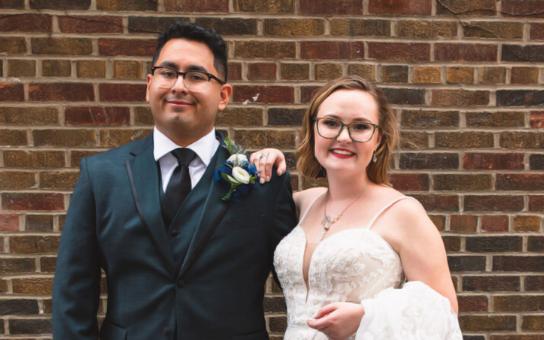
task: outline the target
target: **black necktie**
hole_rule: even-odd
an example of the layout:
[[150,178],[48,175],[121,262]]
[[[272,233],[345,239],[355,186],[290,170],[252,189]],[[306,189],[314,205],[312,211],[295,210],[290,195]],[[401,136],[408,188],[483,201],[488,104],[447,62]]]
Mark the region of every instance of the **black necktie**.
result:
[[178,159],[178,166],[174,171],[167,186],[163,203],[163,216],[167,227],[169,226],[177,211],[188,194],[191,190],[191,181],[188,167],[191,161],[195,158],[196,154],[191,150],[187,148],[179,148],[170,152]]

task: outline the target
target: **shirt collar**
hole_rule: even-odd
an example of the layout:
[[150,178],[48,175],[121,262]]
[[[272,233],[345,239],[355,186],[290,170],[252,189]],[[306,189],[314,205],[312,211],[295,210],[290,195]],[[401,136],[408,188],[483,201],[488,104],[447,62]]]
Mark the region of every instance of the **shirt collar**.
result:
[[[185,147],[190,149],[195,152],[200,160],[207,166],[220,144],[215,135],[215,130],[213,127],[210,132],[193,143]],[[175,143],[160,131],[155,126],[153,130],[154,156],[155,161],[157,161],[167,154],[168,154],[173,150],[182,147]]]

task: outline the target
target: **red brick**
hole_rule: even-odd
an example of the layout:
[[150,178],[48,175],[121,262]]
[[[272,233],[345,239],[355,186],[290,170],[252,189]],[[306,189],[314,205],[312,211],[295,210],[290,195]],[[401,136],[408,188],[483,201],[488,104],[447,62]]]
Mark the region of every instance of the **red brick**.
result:
[[362,59],[364,56],[364,44],[360,42],[332,41],[305,41],[300,43],[301,47],[301,58],[306,59]]
[[20,102],[24,100],[24,92],[23,85],[19,83],[0,82],[0,101],[11,101]]
[[238,86],[234,86],[233,100],[236,102],[245,102],[246,100],[250,103],[255,103],[278,104],[282,103],[287,104],[294,102],[294,90],[292,87],[284,86],[255,86],[242,85]]
[[26,215],[25,231],[36,232],[53,232],[53,216],[49,215]]
[[514,231],[519,232],[540,232],[541,219],[539,216],[529,215],[518,215],[514,217],[512,226]]
[[322,35],[324,32],[324,21],[317,19],[266,19],[264,22],[264,35],[287,37],[311,36]]
[[80,38],[31,38],[32,54],[67,55],[90,55],[92,52],[92,43],[90,39]]
[[494,85],[499,84],[504,84],[506,81],[506,69],[503,67],[484,67],[480,68],[479,77],[479,82],[482,84]]
[[0,231],[4,232],[17,231],[19,230],[19,215],[1,213],[0,216]]
[[479,291],[488,292],[511,291],[520,291],[520,278],[516,276],[502,276],[498,277],[490,276],[467,276],[463,278],[463,291]]
[[518,236],[493,236],[477,237],[473,236],[466,238],[465,249],[469,252],[520,252],[522,249],[522,238]]
[[172,11],[195,12],[228,12],[228,0],[208,0],[204,1],[194,0],[164,0],[164,6],[166,11]]
[[[445,248],[448,253],[460,251],[461,247],[460,248],[461,244],[460,237],[448,236],[444,236],[442,237],[444,244]],[[442,230],[444,229],[439,229]]]
[[40,272],[45,273],[53,273],[55,272],[56,264],[56,258],[54,257],[41,257],[40,260]]
[[544,331],[544,317],[541,315],[524,315],[523,318],[522,325],[522,329],[528,331]]
[[351,37],[358,36],[364,36],[387,37],[391,35],[390,21],[384,20],[362,19],[332,19],[330,22],[330,34],[336,36],[342,35]]
[[488,191],[492,189],[492,180],[491,175],[448,174],[437,174],[432,176],[433,182],[433,189],[436,191],[442,190],[467,192],[478,191]]
[[500,331],[516,331],[516,316],[506,315],[507,316],[499,315],[464,315],[459,318],[461,329],[465,332]]
[[[106,62],[101,60],[78,60],[76,65],[77,71],[77,76],[80,78],[105,78],[106,74]],[[113,65],[115,66],[116,61]],[[114,71],[115,73],[115,68]]]
[[122,33],[123,31],[122,17],[108,16],[58,16],[58,22],[61,32],[70,33]]
[[544,40],[544,23],[531,23],[530,26],[530,39],[533,40]]
[[517,112],[513,111],[511,112],[466,112],[465,114],[467,127],[525,127],[525,120],[526,112]]
[[382,83],[408,83],[408,67],[403,65],[383,65],[381,68],[381,75]]
[[320,88],[319,86],[301,86],[301,102],[304,103],[309,103],[315,94]]
[[120,102],[141,102],[145,101],[146,85],[142,84],[118,84],[107,83],[103,84],[99,84],[99,95],[101,101]]
[[544,17],[544,12],[542,9],[542,2],[538,0],[526,0],[522,1],[512,0],[503,0],[502,2],[501,13],[506,16],[523,17],[529,17],[533,18],[537,17],[541,18]]
[[459,256],[453,256],[449,255],[448,258],[448,264],[452,272],[473,271],[481,271],[485,270],[486,260],[485,256],[465,256],[467,255]]
[[523,210],[524,203],[522,196],[491,195],[467,195],[464,199],[464,205],[465,211],[499,211],[503,212],[510,211],[519,211]]
[[341,76],[343,72],[341,64],[325,63],[320,63],[315,65],[315,69],[314,74],[316,80],[332,80],[337,78]]
[[440,43],[436,43],[434,52],[436,61],[454,61],[458,62],[465,61],[482,61],[497,62],[497,45],[481,44],[462,44]]
[[112,56],[140,56],[151,57],[155,50],[156,41],[147,39],[146,40],[140,39],[108,39],[104,38],[98,40],[99,55]]
[[18,294],[41,295],[50,295],[52,287],[52,278],[28,278],[14,279],[12,280],[13,288],[13,292]]
[[247,63],[248,70],[247,75],[248,80],[276,80],[276,63]]
[[2,208],[10,210],[64,210],[64,195],[60,194],[32,193],[4,193],[2,196]]
[[336,0],[332,7],[330,1],[324,0],[299,0],[300,13],[303,15],[363,15],[363,6],[362,1],[358,0]]
[[71,62],[67,60],[42,60],[42,75],[48,77],[67,77],[71,75]]
[[[429,217],[431,221],[436,227],[441,232],[445,230],[445,222],[446,218],[445,215],[442,215],[430,214]],[[450,240],[459,240],[459,238],[455,237],[450,237]],[[451,242],[452,245],[457,243],[459,242]],[[459,251],[459,247],[456,248],[455,251]]]
[[117,147],[123,144],[131,142],[137,139],[140,139],[146,136],[150,131],[146,129],[126,129],[124,130],[104,130],[100,131],[100,146],[108,148]]
[[0,174],[0,187],[4,190],[16,190],[31,189],[36,186],[35,177],[32,172],[10,171],[2,171]]
[[508,220],[508,216],[502,215],[489,215],[485,216],[482,216],[481,221],[481,227],[482,231],[487,232],[504,232],[508,230],[509,221]]
[[366,79],[371,81],[375,81],[376,79],[376,68],[374,65],[364,64],[349,64],[348,67],[348,74],[358,75]]
[[232,108],[228,107],[225,111],[218,112],[217,119],[217,125],[222,126],[232,127],[237,126],[263,126],[263,110],[259,108]]
[[457,169],[459,163],[457,154],[453,153],[400,153],[400,162],[399,164],[401,169]]
[[1,2],[0,3],[0,8],[19,9],[24,9],[25,6],[24,1],[25,0],[5,0]]
[[466,153],[463,158],[463,168],[466,169],[493,170],[512,170],[516,169],[521,170],[524,168],[524,155],[517,153]]
[[527,242],[527,250],[531,252],[544,252],[544,237],[540,236],[529,236]]
[[440,148],[464,148],[492,148],[494,144],[494,138],[492,133],[474,132],[436,132],[435,135],[435,147]]
[[4,300],[0,301],[0,315],[37,315],[39,312],[38,301],[29,299],[10,299],[8,300]]
[[242,145],[255,149],[264,147],[285,148],[293,148],[295,140],[295,134],[291,131],[258,130],[235,130],[235,140]]
[[0,52],[5,52],[11,54],[22,54],[26,52],[27,51],[25,39],[20,37],[0,37]]
[[539,69],[536,67],[512,67],[511,72],[511,79],[510,84],[537,84],[539,77]]
[[80,83],[56,83],[35,83],[29,84],[29,97],[31,101],[90,101],[94,100],[94,92],[92,84]]
[[196,24],[210,29],[214,29],[218,33],[223,36],[233,35],[240,36],[245,35],[249,36],[253,36],[257,35],[257,20],[253,19],[231,18],[197,18],[195,22]]
[[294,13],[294,0],[269,0],[265,1],[253,0],[234,0],[234,10],[240,12],[255,12],[276,14],[279,13]]
[[19,60],[8,60],[8,77],[36,77],[36,61],[32,60],[26,60],[23,59]]
[[12,274],[29,273],[33,273],[35,270],[35,263],[34,259],[28,258],[2,258],[0,261],[0,271],[4,274]]
[[303,63],[282,63],[280,66],[280,75],[281,79],[290,80],[309,80],[309,64]]
[[500,134],[500,146],[505,148],[514,149],[536,149],[541,150],[544,146],[544,134],[540,133],[532,132],[504,132]]
[[395,16],[410,15],[431,15],[432,5],[432,0],[407,0],[391,1],[373,0],[369,0],[368,10],[370,14],[381,15],[391,15]]
[[412,68],[412,82],[418,84],[441,84],[441,71],[439,67],[423,66],[416,66]]
[[450,215],[450,231],[458,233],[475,233],[477,226],[477,220],[478,220],[477,216],[471,215]]
[[535,211],[539,212],[544,211],[544,195],[533,195],[529,196],[529,210],[531,211]]
[[368,54],[369,58],[384,61],[388,61],[413,62],[430,61],[430,45],[423,43],[399,43],[377,42],[368,42]]
[[71,147],[92,147],[96,146],[96,136],[94,130],[62,129],[63,130],[49,129],[44,129],[42,130],[35,130],[32,132],[35,146],[48,146]]
[[459,127],[459,111],[434,111],[412,110],[403,110],[402,115],[401,126],[404,128],[424,129],[429,128],[444,128]]
[[528,62],[540,62],[544,61],[544,47],[542,44],[536,45],[512,45],[504,44],[502,50],[501,61]]
[[540,191],[544,191],[544,173],[540,174],[497,174],[496,181],[496,190],[514,190],[533,191],[535,190]]
[[390,104],[407,105],[421,105],[425,104],[425,89],[392,88],[385,88],[381,87],[382,91]]
[[9,321],[10,329],[10,333],[18,335],[19,334],[42,334],[51,332],[51,324],[50,320],[41,318],[43,319],[10,319]]
[[536,154],[534,155],[530,155],[529,161],[529,165],[531,170],[544,170],[544,155]]
[[270,59],[293,58],[296,56],[296,45],[294,42],[280,41],[236,41],[234,45],[234,56],[240,58],[265,58]]
[[27,143],[27,138],[26,131],[22,130],[4,130],[0,129],[0,145],[11,146],[9,147],[20,145],[26,145]]
[[544,276],[527,276],[525,279],[525,283],[524,287],[526,291],[541,291],[543,286],[544,286]]
[[534,111],[530,113],[530,124],[531,128],[544,128],[544,111]]
[[403,20],[397,22],[396,27],[397,36],[404,38],[419,39],[455,38],[457,37],[457,22],[434,21],[414,20]]
[[14,254],[26,254],[49,253],[56,253],[58,247],[59,241],[59,237],[55,236],[18,236],[16,237],[10,237],[10,251]]
[[12,15],[3,15],[0,19],[0,31],[5,32],[10,32],[14,31],[23,32],[43,32],[41,33],[51,32],[52,20],[50,15],[36,14],[16,14]]
[[540,272],[544,271],[544,256],[493,256],[493,271],[535,272]]
[[4,151],[4,167],[31,168],[53,168],[64,167],[64,152],[60,151],[16,151],[14,150],[10,151]]
[[76,1],[70,0],[30,0],[30,8],[35,9],[44,9],[69,10],[84,10],[89,9],[92,0],[80,0]]
[[[75,150],[70,152],[70,159],[69,163],[71,168],[79,168],[80,162],[83,157],[88,157],[98,153],[100,151],[75,151]],[[59,226],[63,224],[59,222]]]
[[431,102],[432,105],[441,106],[465,106],[484,105],[488,105],[489,101],[490,95],[488,91],[473,91],[458,89],[460,90],[432,90],[431,93],[432,97]]
[[113,11],[157,11],[157,4],[158,0],[96,0],[97,4],[96,5],[98,10]]
[[79,176],[79,172],[71,172],[63,171],[61,172],[42,172],[39,174],[40,186],[38,186],[42,189],[69,190],[73,189],[76,183]]
[[446,72],[446,82],[450,84],[474,84],[474,69],[470,67],[463,67],[457,66],[455,67],[447,67]]
[[390,175],[390,180],[394,188],[401,191],[428,191],[430,186],[429,181],[429,176],[425,174],[414,174],[399,173]]
[[242,65],[241,63],[233,62],[235,63],[232,62],[228,63],[228,80],[231,81],[242,80]]
[[523,38],[523,23],[505,22],[484,22],[473,21],[462,25],[464,38],[484,38],[508,40],[518,40]]
[[476,15],[487,16],[492,16],[496,15],[496,0],[442,0],[439,2],[437,2],[437,15],[449,15],[453,16],[462,15],[468,15],[472,16]]
[[420,195],[413,195],[416,199],[420,201],[427,211],[459,211],[459,201],[457,195],[450,195],[422,194]]
[[31,125],[35,126],[40,125],[54,125],[58,124],[58,113],[56,108],[48,107],[4,107],[0,109],[0,123],[7,125]]
[[68,125],[93,125],[98,126],[107,125],[105,126],[128,125],[130,122],[130,113],[128,108],[124,107],[68,107],[65,111],[65,123]]
[[458,295],[459,310],[465,313],[474,312],[484,312],[488,311],[489,307],[488,299],[486,296],[478,295],[472,295],[466,296],[460,295],[459,297]]

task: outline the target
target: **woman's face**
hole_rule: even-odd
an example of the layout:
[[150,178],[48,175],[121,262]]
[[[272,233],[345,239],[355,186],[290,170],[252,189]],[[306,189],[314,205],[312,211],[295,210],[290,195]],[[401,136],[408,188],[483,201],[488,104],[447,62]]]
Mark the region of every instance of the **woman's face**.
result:
[[[351,127],[352,137],[364,141],[373,128],[370,124],[379,125],[379,113],[377,101],[367,91],[342,89],[334,92],[321,103],[316,118],[319,122],[314,125],[314,151],[316,159],[326,170],[328,176],[338,174],[343,176],[350,175],[366,174],[366,169],[372,159],[374,150],[378,147],[380,140],[379,130],[376,129],[368,141],[362,142],[354,142],[350,136],[347,128],[343,128],[338,137],[330,139],[324,137],[327,128],[329,133],[339,127],[339,121],[346,125],[356,123]],[[317,124],[319,125],[319,134]]]

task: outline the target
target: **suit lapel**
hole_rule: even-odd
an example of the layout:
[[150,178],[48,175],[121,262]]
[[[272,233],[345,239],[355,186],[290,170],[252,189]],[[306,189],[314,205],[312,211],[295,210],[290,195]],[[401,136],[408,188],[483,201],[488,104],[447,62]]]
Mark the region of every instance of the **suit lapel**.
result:
[[131,152],[135,157],[126,161],[126,167],[131,185],[132,192],[136,203],[137,210],[144,223],[148,228],[154,242],[168,266],[169,272],[174,272],[175,268],[167,234],[165,228],[161,213],[159,179],[159,175],[157,166],[153,156],[153,140],[152,135],[144,140],[140,149],[136,149]]
[[[228,208],[229,203],[220,199],[226,192],[226,187],[212,179],[210,185],[204,204],[203,209],[199,209],[199,216],[197,216],[197,226],[183,262],[177,276],[180,277],[186,272],[202,249],[204,245],[211,235],[213,231],[220,222]],[[226,160],[228,156],[228,151],[221,145],[212,159],[209,167],[206,171],[212,171],[212,175]]]

